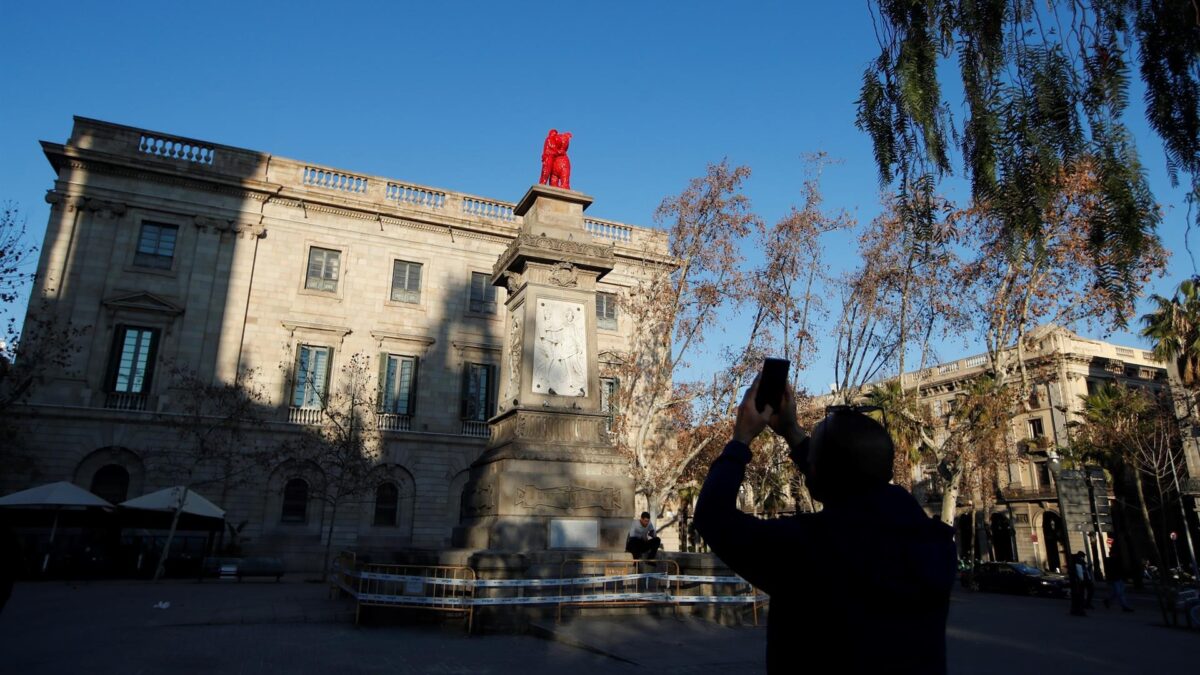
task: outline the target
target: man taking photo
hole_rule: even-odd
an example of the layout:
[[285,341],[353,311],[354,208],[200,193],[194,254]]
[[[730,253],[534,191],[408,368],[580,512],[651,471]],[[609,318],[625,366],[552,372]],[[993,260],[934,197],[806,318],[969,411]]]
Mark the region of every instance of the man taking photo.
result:
[[[740,402],[732,439],[711,467],[695,509],[695,526],[718,557],[742,577],[771,596],[767,640],[767,671],[777,673],[805,670],[821,672],[946,673],[945,632],[949,595],[955,577],[956,557],[951,527],[928,517],[908,491],[891,483],[894,447],[883,425],[851,406],[831,406],[809,436],[796,424],[794,393],[787,387],[778,413],[768,405],[760,411],[755,404],[758,379]],[[822,511],[765,521],[737,510],[736,498],[751,456],[750,443],[768,426],[785,440],[813,498],[823,503]]]

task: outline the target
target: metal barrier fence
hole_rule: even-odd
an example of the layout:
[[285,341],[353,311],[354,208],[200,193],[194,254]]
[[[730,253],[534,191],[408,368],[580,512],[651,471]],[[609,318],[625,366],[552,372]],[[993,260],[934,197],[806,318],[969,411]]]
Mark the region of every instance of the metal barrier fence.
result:
[[[465,614],[468,634],[472,629],[474,608],[480,606],[507,605],[557,605],[556,619],[561,621],[563,607],[599,607],[670,606],[708,604],[750,604],[756,626],[759,610],[769,599],[738,576],[682,575],[677,563],[671,560],[633,561],[594,559],[574,559],[562,563],[560,578],[508,579],[479,579],[472,568],[464,566],[414,565],[385,565],[358,562],[353,553],[345,552],[336,557],[331,575],[331,588],[352,596],[356,601],[355,624],[359,622],[362,607],[369,606],[422,609]],[[516,595],[475,596],[479,589],[509,590]]]
[[575,559],[562,562],[560,577],[577,580],[578,584],[566,587],[562,593],[567,599],[558,602],[556,621],[561,621],[563,608],[572,606],[585,607],[611,607],[648,606],[654,604],[669,604],[672,597],[670,575],[679,575],[679,567],[676,562],[667,560],[635,560]]
[[355,624],[359,623],[362,607],[372,606],[429,610],[463,614],[466,619],[468,635],[472,632],[476,575],[471,567],[459,566],[381,564],[369,563],[340,567],[343,560],[339,555],[339,567],[334,571],[339,588],[356,599]]

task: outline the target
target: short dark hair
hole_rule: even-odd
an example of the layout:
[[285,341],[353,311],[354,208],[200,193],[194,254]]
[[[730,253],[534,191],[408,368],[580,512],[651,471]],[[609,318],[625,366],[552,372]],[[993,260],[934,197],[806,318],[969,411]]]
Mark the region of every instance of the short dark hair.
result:
[[648,512],[644,511],[645,512],[642,512],[640,517],[649,519],[652,515]]
[[831,413],[815,428],[813,442],[820,444],[819,460],[828,478],[835,478],[838,491],[854,491],[858,487],[864,487],[888,483],[893,477],[894,445],[889,433],[877,420],[861,412],[849,410],[839,410]]

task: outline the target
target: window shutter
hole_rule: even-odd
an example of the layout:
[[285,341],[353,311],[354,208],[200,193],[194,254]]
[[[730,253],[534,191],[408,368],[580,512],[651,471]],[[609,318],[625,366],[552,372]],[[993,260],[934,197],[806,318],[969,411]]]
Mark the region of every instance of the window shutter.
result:
[[116,380],[126,328],[123,324],[117,324],[115,328],[113,341],[111,346],[106,378],[105,389],[110,392],[115,391]]
[[307,394],[306,390],[308,385],[308,372],[309,348],[305,345],[299,345],[293,370],[293,382],[291,383],[293,394],[292,403],[294,408],[304,407]]
[[152,381],[159,344],[159,329],[150,329],[146,333],[150,341],[147,358],[145,372],[143,376],[143,385],[140,393],[148,394],[150,390]]
[[380,363],[377,386],[377,394],[376,409],[381,412],[389,412],[387,402],[387,371],[389,363],[388,354],[381,352],[379,355]]
[[469,419],[469,383],[471,364],[464,362],[462,371],[460,395],[460,417],[463,419]]
[[496,371],[497,369],[495,365],[488,365],[486,368],[488,382],[486,390],[486,405],[484,419],[488,419],[495,414],[498,396]]
[[407,414],[410,416],[415,416],[416,410],[416,404],[418,387],[417,386],[419,359],[418,357],[412,357],[412,370],[410,386],[410,393],[408,401],[408,409]]
[[317,367],[314,388],[319,384],[320,388],[317,392],[318,396],[317,402],[320,408],[325,409],[328,398],[331,378],[330,372],[333,353],[333,348],[329,347],[317,352],[318,355],[316,363]]

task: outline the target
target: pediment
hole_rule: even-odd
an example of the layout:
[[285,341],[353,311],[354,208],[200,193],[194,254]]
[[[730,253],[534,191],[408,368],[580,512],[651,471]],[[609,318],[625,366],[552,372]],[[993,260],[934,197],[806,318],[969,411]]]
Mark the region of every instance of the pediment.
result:
[[184,312],[184,308],[164,298],[148,292],[135,292],[112,296],[102,301],[103,305],[110,310],[121,310],[146,312],[176,316]]

